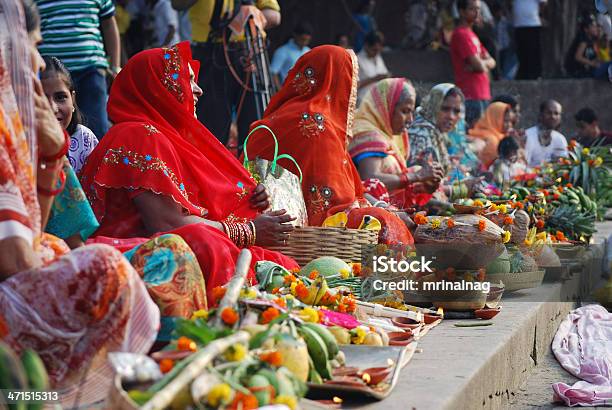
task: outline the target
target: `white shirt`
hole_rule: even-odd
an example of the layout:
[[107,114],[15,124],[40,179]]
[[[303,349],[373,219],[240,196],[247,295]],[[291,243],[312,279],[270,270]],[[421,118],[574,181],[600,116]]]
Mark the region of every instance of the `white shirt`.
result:
[[[358,53],[359,75],[360,80],[366,80],[384,74],[389,74],[389,71],[385,64],[383,59],[380,54],[373,58],[368,57],[367,52],[363,50]],[[369,86],[363,87],[358,90],[358,100],[360,101],[364,96],[369,88],[375,84],[370,84]]]
[[542,26],[539,14],[539,8],[541,3],[546,3],[546,0],[513,0],[513,21],[514,27],[538,27]]
[[555,157],[565,157],[568,155],[567,148],[567,140],[562,134],[554,130],[551,132],[551,143],[545,147],[540,144],[538,136],[538,125],[525,130],[526,138],[526,142],[525,151],[527,163],[529,167],[541,166],[544,162],[550,162]]
[[169,31],[169,26],[173,26],[175,30],[174,35],[171,39],[168,45],[174,45],[180,41],[179,34],[178,12],[172,8],[170,0],[158,0],[152,10],[154,21],[155,36],[157,40],[155,44],[157,47],[167,45],[162,43],[166,38]]

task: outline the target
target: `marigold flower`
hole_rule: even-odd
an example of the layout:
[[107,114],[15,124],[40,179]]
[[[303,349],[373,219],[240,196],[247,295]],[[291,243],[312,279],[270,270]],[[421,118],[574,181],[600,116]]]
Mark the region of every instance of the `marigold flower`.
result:
[[446,223],[448,228],[452,228],[455,227],[455,222],[452,218],[448,218],[446,221]]
[[236,396],[232,402],[228,407],[229,410],[254,410],[259,408],[258,400],[256,396],[252,394],[245,394],[240,392],[236,392]]
[[556,239],[559,241],[566,241],[567,239],[562,231],[557,231],[555,235]]
[[349,270],[345,269],[341,269],[339,272],[341,278],[346,279],[350,277],[350,273]]
[[287,274],[283,279],[284,284],[289,285],[296,281],[297,279],[294,275],[290,274]]
[[294,274],[299,273],[300,269],[299,267],[293,267],[295,268],[291,268],[290,271],[290,272]]
[[584,155],[588,155],[590,153],[590,149],[588,147],[584,147],[586,148],[583,148],[582,153]]
[[273,301],[273,302],[279,306],[285,308],[286,308],[286,300],[281,297],[277,298]]
[[280,292],[280,288],[278,287],[276,287],[272,289],[271,293],[274,294],[279,294]]
[[594,162],[594,166],[597,167],[601,166],[603,163],[603,158],[601,157],[597,157]]
[[539,229],[543,229],[545,225],[544,221],[541,219],[537,219],[536,223],[536,227]]
[[270,351],[272,352],[263,353],[260,355],[260,359],[265,362],[273,366],[277,367],[282,365],[282,360],[283,358],[280,352],[276,351]]
[[221,314],[221,318],[224,323],[230,326],[232,326],[238,321],[239,317],[238,313],[231,307],[226,307],[222,310]]
[[274,400],[274,404],[283,405],[287,406],[291,410],[295,410],[297,407],[297,400],[295,397],[286,395],[278,395]]
[[217,305],[224,296],[226,292],[226,288],[225,288],[221,286],[218,286],[212,289],[212,301],[213,305]]
[[573,186],[573,184],[569,183],[567,183],[566,186],[568,188],[572,188]]
[[506,225],[512,225],[514,224],[514,220],[513,217],[509,216],[506,216],[503,221],[503,224]]
[[441,223],[440,219],[436,218],[435,218],[431,220],[431,225],[433,229],[436,229],[440,227]]
[[502,236],[502,242],[504,243],[508,243],[510,241],[511,237],[511,233],[508,231],[503,231]]
[[301,300],[306,298],[307,296],[308,298],[309,291],[307,287],[302,283],[299,283],[296,287],[295,291],[296,293],[297,298]]
[[343,299],[343,303],[344,303],[346,307],[347,313],[352,313],[356,311],[357,306],[356,301],[354,298],[350,297],[346,297]]
[[356,327],[352,332],[352,336],[351,339],[353,344],[363,344],[365,338],[367,334],[367,332],[364,328],[360,327]]
[[195,342],[189,338],[184,336],[181,336],[177,341],[177,349],[183,351],[190,351],[194,352],[197,350],[197,346]]
[[483,202],[479,200],[475,200],[473,203],[473,206],[478,207],[482,207],[484,206]]
[[319,276],[319,272],[316,270],[312,270],[309,275],[309,279],[314,280]]
[[360,275],[362,271],[362,267],[361,263],[353,263],[351,266],[352,272],[354,276],[360,276]]
[[238,343],[237,344],[231,345],[224,354],[224,358],[228,361],[241,361],[245,358],[247,351],[246,347],[242,344]]
[[419,213],[414,216],[414,222],[418,225],[423,225],[428,223],[428,219],[423,214]]
[[280,315],[280,311],[274,307],[270,307],[264,311],[261,315],[261,323],[263,324],[267,324],[271,322],[273,320]]
[[478,223],[478,227],[479,231],[484,231],[486,227],[486,222],[484,220],[480,220]]
[[206,320],[208,319],[209,312],[205,309],[202,309],[195,311],[192,313],[191,320],[195,320],[200,318]]
[[498,211],[499,208],[498,205],[497,205],[493,203],[492,202],[489,208],[489,211],[492,212]]
[[306,322],[317,323],[318,323],[320,319],[319,314],[317,310],[311,307],[304,307],[298,314],[299,317]]
[[161,372],[165,374],[172,370],[172,369],[174,366],[174,361],[166,358],[167,359],[162,359],[159,364],[159,368]]
[[231,388],[228,384],[224,383],[219,383],[212,387],[207,396],[207,401],[210,406],[214,408],[220,407],[230,402],[232,398],[232,392]]
[[547,239],[547,233],[545,232],[541,232],[537,234],[536,235],[536,239],[544,241]]
[[508,210],[507,205],[505,204],[500,204],[499,206],[499,210],[502,214],[506,214]]
[[533,241],[528,239],[526,239],[525,238],[524,243],[527,246],[531,246],[533,243]]
[[558,186],[557,189],[558,192],[561,193],[563,192],[563,186]]
[[292,282],[290,286],[290,291],[293,296],[296,296],[297,292],[296,290],[298,285],[302,283],[299,281],[294,281],[296,282]]

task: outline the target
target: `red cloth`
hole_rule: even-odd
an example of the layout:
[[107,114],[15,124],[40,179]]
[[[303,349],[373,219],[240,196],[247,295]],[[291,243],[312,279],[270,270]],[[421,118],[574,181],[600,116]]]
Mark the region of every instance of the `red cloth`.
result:
[[[358,64],[354,52],[340,47],[327,45],[314,48],[299,59],[289,73],[283,87],[272,99],[261,120],[251,126],[266,125],[275,132],[279,143],[279,154],[288,154],[294,157],[301,168],[303,174],[302,187],[310,225],[320,225],[326,217],[353,207],[358,200],[363,198],[363,189],[359,175],[347,150],[347,134],[352,132],[353,114],[355,110],[358,75]],[[271,161],[274,153],[274,142],[266,130],[257,130],[249,140],[247,150],[250,158],[261,157]],[[297,174],[297,170],[291,161],[281,160],[279,164]]]
[[[196,74],[200,63],[192,60],[189,43],[183,42],[171,48],[145,50],[133,57],[113,82],[108,105],[109,116],[114,125],[89,157],[82,171],[82,184],[101,225],[96,234],[114,238],[146,237],[142,220],[132,201],[134,191],[147,190],[170,197],[183,208],[185,214],[203,216],[216,221],[255,218],[258,212],[250,207],[249,198],[256,183],[238,161],[194,116],[194,100],[190,82],[189,65]],[[182,236],[198,256],[209,293],[213,287],[224,284],[231,276],[238,249],[225,234],[202,224],[193,224],[165,233],[177,233]],[[253,248],[254,262],[262,258],[274,261],[290,268],[297,266],[294,261],[277,253]]]
[[471,28],[467,27],[457,27],[453,33],[451,43],[451,56],[455,77],[455,83],[462,91],[466,99],[471,100],[490,100],[491,96],[489,75],[485,72],[479,73],[466,70],[467,62],[468,57],[475,55],[484,58],[488,55],[487,51]]

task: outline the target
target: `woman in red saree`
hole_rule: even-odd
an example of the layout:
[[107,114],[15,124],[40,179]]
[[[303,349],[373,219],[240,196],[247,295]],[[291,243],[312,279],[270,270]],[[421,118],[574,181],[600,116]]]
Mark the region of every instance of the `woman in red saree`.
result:
[[[355,54],[350,50],[335,46],[320,46],[303,55],[292,68],[281,90],[273,97],[264,114],[263,119],[253,124],[252,128],[265,125],[272,129],[278,137],[279,153],[294,156],[303,173],[302,187],[310,224],[319,227],[328,216],[345,211],[349,214],[349,225],[360,224],[362,215],[369,214],[381,220],[384,225],[395,226],[391,230],[398,241],[412,244],[412,238],[408,230],[397,216],[380,208],[372,208],[364,198],[364,190],[359,173],[355,167],[347,149],[348,140],[352,136],[353,118],[357,98],[358,66]],[[270,160],[274,154],[274,141],[262,130],[258,130],[251,136],[248,151],[253,158],[257,156]],[[287,162],[282,164],[296,174],[298,169],[291,163]]]
[[196,84],[199,62],[192,60],[189,44],[185,41],[170,48],[146,50],[133,57],[113,82],[108,105],[109,116],[114,124],[90,156],[82,172],[82,183],[101,226],[95,234],[115,238],[145,237],[162,233],[180,234],[196,254],[204,275],[209,299],[214,287],[225,284],[231,277],[240,247],[250,246],[254,263],[260,260],[271,260],[289,268],[298,266],[294,261],[278,253],[252,246],[252,242],[263,246],[283,243],[293,227],[288,223],[293,219],[282,211],[260,214],[267,206],[267,198],[262,186],[258,186],[242,166],[194,116],[194,106],[202,92]]

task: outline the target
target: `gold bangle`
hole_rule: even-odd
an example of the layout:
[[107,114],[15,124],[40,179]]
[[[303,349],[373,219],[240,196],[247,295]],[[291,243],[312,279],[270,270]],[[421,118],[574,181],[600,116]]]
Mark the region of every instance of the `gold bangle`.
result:
[[255,245],[256,241],[256,229],[255,225],[253,221],[249,221],[249,224],[251,228],[252,232],[252,245]]

